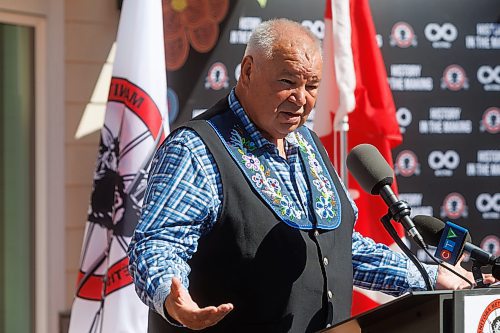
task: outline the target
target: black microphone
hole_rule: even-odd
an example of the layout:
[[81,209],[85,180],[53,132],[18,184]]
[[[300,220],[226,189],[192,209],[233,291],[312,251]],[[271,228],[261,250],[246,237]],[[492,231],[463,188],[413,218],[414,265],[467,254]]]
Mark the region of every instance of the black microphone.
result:
[[[418,215],[413,218],[416,227],[429,245],[438,246],[445,226],[444,222],[436,218],[429,216]],[[477,246],[471,243],[471,238],[469,234],[467,234],[463,250],[464,251],[470,254],[470,259],[477,261],[481,266],[490,265],[494,266],[496,262],[496,257]]]
[[367,192],[374,195],[380,195],[384,201],[388,206],[393,219],[402,224],[405,229],[420,247],[425,248],[427,247],[422,237],[418,231],[409,215],[411,209],[406,202],[399,200],[392,190],[391,185],[393,182],[393,170],[377,149],[373,145],[367,144],[360,144],[351,150],[347,157],[346,162],[347,167],[363,189]]

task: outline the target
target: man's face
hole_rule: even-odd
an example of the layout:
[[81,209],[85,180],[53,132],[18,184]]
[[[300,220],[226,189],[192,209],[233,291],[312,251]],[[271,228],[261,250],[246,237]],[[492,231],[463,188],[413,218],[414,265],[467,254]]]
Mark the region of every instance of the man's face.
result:
[[[288,134],[304,124],[315,104],[319,85],[321,79],[322,61],[321,56],[310,40],[303,41],[281,42],[274,50],[272,59],[267,59],[262,56],[258,55],[246,60],[251,62],[251,69],[249,73],[249,80],[247,94],[248,98],[243,106],[251,119],[263,133],[264,137],[273,142],[284,137]],[[244,63],[241,70],[245,70]]]

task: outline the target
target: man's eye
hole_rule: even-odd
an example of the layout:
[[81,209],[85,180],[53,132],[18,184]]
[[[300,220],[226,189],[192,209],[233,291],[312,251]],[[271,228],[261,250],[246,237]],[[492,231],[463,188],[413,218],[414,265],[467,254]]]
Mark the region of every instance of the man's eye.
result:
[[286,79],[281,79],[280,81],[287,84],[293,84],[293,81]]
[[319,86],[317,85],[308,85],[305,87],[309,90],[315,90],[319,88]]

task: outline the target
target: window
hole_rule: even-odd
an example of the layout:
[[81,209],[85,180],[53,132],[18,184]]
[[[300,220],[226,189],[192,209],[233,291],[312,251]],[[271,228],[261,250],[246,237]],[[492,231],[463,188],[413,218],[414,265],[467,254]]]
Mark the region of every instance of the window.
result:
[[0,332],[33,332],[34,328],[34,250],[35,246],[34,241],[35,230],[34,221],[34,187],[35,181],[34,112],[35,104],[34,81],[34,28],[30,27],[0,23]]

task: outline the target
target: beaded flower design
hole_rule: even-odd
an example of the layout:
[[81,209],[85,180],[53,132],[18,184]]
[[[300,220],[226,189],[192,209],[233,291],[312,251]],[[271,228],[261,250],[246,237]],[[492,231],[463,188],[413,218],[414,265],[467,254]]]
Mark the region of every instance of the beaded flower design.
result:
[[307,162],[313,178],[312,183],[320,194],[314,198],[314,208],[319,217],[330,222],[335,217],[338,215],[336,197],[331,182],[325,175],[324,170],[316,157],[316,152],[312,146],[305,140],[301,133],[297,132],[294,135],[300,150],[306,157]]
[[252,152],[256,149],[254,143],[241,135],[237,129],[233,128],[230,133],[230,143],[232,147],[236,148],[241,157],[239,162],[245,167],[247,172],[250,174],[250,178],[255,186],[264,196],[267,200],[282,217],[285,217],[291,221],[304,218],[304,214],[289,196],[283,193],[281,185],[277,178],[273,177],[273,173],[270,169],[265,167],[260,161]]

